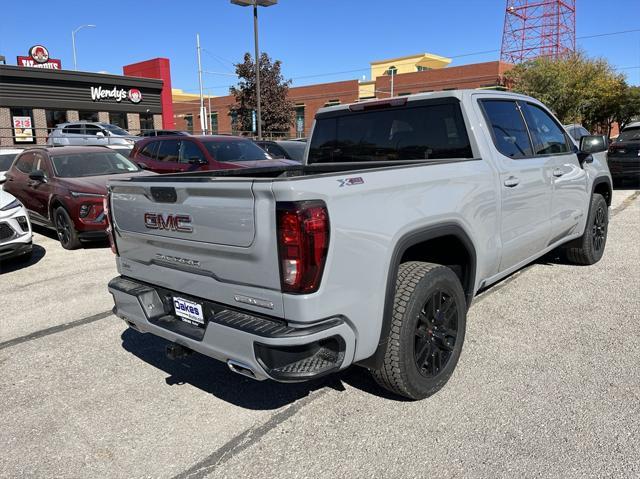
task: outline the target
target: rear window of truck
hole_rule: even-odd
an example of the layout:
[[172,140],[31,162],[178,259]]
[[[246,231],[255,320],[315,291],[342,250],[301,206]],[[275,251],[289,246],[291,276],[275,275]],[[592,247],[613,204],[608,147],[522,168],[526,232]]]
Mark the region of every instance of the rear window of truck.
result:
[[312,136],[307,163],[365,162],[370,161],[402,161],[459,158],[472,158],[473,156],[464,121],[458,104],[450,103],[359,112],[345,111],[343,116],[318,118]]

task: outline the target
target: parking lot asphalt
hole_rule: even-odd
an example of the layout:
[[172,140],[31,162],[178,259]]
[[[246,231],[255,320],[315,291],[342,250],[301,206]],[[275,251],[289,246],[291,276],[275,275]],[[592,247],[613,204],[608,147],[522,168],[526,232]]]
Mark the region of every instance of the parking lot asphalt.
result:
[[104,244],[71,252],[63,250],[53,237],[36,233],[34,257],[30,262],[1,265],[0,286],[4,309],[0,319],[0,448],[0,477],[335,477],[639,477],[640,466],[640,192],[618,189],[614,194],[608,242],[603,261],[591,267],[569,266],[549,255],[481,294],[470,308],[466,340],[459,366],[446,387],[433,397],[419,402],[401,401],[379,389],[359,367],[313,383],[288,385],[255,381],[230,373],[225,365],[197,354],[176,363],[164,358],[165,341],[130,330],[109,312],[112,302],[105,285],[116,274],[113,256]]

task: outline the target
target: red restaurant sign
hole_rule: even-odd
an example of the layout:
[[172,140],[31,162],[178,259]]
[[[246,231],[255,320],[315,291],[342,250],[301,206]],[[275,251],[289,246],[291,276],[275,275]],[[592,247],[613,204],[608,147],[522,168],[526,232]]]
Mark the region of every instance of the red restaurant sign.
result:
[[29,56],[17,56],[17,62],[18,66],[61,70],[61,61],[58,59],[50,59],[48,50],[43,45],[35,45],[29,49]]

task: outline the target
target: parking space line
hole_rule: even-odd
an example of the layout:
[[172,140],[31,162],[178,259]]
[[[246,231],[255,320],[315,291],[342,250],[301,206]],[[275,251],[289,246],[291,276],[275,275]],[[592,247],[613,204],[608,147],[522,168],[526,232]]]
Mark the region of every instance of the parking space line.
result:
[[261,440],[270,431],[293,416],[301,409],[325,394],[330,391],[330,388],[324,388],[311,393],[306,397],[297,401],[281,411],[275,414],[264,424],[256,428],[250,428],[237,435],[219,448],[210,455],[187,470],[173,477],[173,479],[199,479],[208,475],[218,466],[226,462],[238,454]]
[[87,324],[100,320],[113,315],[113,311],[109,310],[77,320],[48,328],[38,331],[0,343],[0,350],[21,344],[33,340],[70,329],[75,327]]
[[636,191],[628,197],[618,206],[614,209],[613,210],[611,216],[615,216],[619,213],[625,209],[636,199],[640,196],[640,190],[639,190],[637,191]]

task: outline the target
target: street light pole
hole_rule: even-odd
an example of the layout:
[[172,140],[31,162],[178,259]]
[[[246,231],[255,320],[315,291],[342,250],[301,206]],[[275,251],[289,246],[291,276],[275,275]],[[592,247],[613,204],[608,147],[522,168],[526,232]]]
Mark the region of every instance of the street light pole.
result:
[[92,28],[96,27],[96,25],[90,24],[85,24],[87,25],[82,25],[77,28],[71,32],[72,40],[73,59],[74,65],[74,70],[77,71],[77,56],[76,51],[75,36],[78,31],[84,28]]
[[255,59],[256,88],[256,95],[257,113],[256,111],[257,134],[258,140],[262,140],[261,106],[260,69],[259,44],[258,43],[258,13],[257,2],[254,2],[253,8],[254,26]]
[[256,110],[257,136],[260,141],[262,138],[261,101],[260,88],[260,57],[258,39],[258,6],[268,7],[277,3],[277,0],[230,0],[232,4],[243,6],[253,6],[254,30],[255,58],[256,80]]

